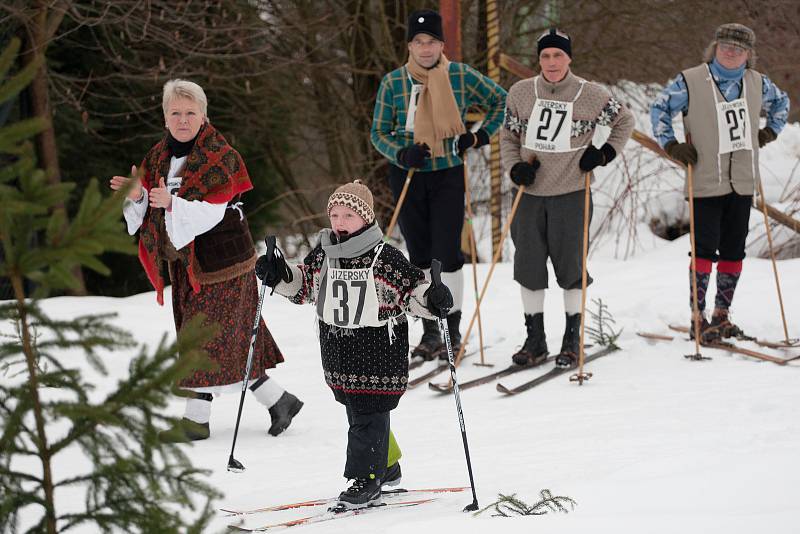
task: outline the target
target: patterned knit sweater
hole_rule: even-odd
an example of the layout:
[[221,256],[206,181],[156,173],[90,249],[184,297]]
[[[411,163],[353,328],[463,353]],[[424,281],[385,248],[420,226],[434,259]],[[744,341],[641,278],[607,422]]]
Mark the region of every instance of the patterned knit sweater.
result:
[[[318,319],[322,364],[326,381],[338,402],[351,405],[358,412],[385,412],[395,408],[406,389],[408,378],[408,325],[405,313],[430,319],[436,318],[426,309],[424,293],[430,285],[422,270],[410,264],[403,254],[391,245],[385,244],[374,266],[374,275],[379,307],[378,319],[385,320],[394,317],[395,325],[349,329],[336,327]],[[327,259],[321,245],[317,245],[306,257],[302,263],[294,266],[294,280],[289,283],[281,282],[274,289],[295,304],[315,303],[319,294],[321,266]],[[375,255],[375,248],[359,257],[339,259],[339,269],[361,269],[369,267]]]
[[[508,93],[504,123],[500,133],[501,154],[504,167],[507,173],[519,161],[530,161],[535,157],[542,163],[537,171],[534,184],[526,189],[526,193],[538,196],[549,196],[562,195],[584,189],[584,174],[579,167],[579,160],[584,153],[583,149],[560,153],[535,152],[524,148],[528,122],[536,100],[534,83],[538,83],[538,93],[542,99],[572,102],[578,93],[582,80],[570,71],[564,79],[556,83],[547,82],[543,76],[522,80],[514,84]],[[590,144],[597,125],[611,127],[611,133],[607,141],[619,155],[636,125],[632,113],[611,95],[606,89],[595,83],[585,82],[583,89],[573,107],[573,118],[570,141],[573,148],[582,147]]]

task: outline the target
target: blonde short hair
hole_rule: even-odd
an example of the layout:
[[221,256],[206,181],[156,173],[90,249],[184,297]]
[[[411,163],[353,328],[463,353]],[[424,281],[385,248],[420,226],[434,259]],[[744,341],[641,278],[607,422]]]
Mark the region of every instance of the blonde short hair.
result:
[[165,118],[167,115],[167,109],[172,98],[185,98],[196,102],[200,107],[203,115],[207,117],[207,98],[202,87],[195,83],[190,81],[179,79],[175,79],[167,81],[163,87],[162,106],[163,111]]

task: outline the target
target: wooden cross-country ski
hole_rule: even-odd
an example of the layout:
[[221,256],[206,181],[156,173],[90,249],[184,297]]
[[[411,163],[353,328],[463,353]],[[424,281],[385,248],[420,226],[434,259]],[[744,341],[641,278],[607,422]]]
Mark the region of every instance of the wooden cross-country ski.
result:
[[[737,346],[730,342],[715,342],[709,343],[705,342],[701,342],[701,346],[727,351],[727,352],[739,354],[753,358],[771,362],[779,365],[783,365],[796,358],[787,359],[774,356],[761,352]],[[675,331],[687,334],[689,333],[689,329],[683,326],[670,324],[669,328]]]
[[[509,366],[503,369],[477,378],[463,383],[459,383],[459,388],[461,391],[489,383],[497,379],[523,371],[536,368],[547,362],[551,362],[555,360],[555,356],[548,356],[546,360],[537,365],[518,365],[513,363]],[[447,394],[452,393],[453,387],[450,382],[440,383],[428,382],[429,389],[438,393]]]
[[[509,388],[503,385],[498,383],[496,387],[497,391],[506,395],[515,395],[521,393],[561,375],[574,371],[574,368],[557,368],[557,367],[534,379],[513,388]],[[584,363],[588,363],[594,360],[607,355],[619,349],[615,346],[609,346],[586,356]]]

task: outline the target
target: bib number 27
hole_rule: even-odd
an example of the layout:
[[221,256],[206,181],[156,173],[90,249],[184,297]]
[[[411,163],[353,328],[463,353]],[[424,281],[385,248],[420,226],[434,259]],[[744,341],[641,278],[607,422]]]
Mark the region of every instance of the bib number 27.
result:
[[[550,108],[542,108],[539,119],[539,126],[537,129],[536,136],[537,140],[546,141],[554,141],[560,132],[565,120],[567,114],[566,110],[557,109],[554,111]],[[554,112],[557,117],[553,117]],[[551,135],[549,130],[553,130]]]
[[730,109],[725,112],[725,116],[727,124],[731,142],[738,141],[742,139],[745,136],[746,120],[745,116],[746,110],[740,107],[738,110]]

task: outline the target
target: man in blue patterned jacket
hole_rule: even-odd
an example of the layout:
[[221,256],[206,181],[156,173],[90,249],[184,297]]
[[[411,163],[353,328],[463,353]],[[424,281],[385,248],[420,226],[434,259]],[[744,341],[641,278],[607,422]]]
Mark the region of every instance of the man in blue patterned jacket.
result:
[[[742,269],[751,206],[756,182],[759,178],[759,149],[776,138],[785,125],[788,117],[789,99],[768,77],[754,70],[755,58],[755,34],[751,29],[739,24],[732,23],[719,26],[701,64],[682,72],[672,80],[651,106],[651,120],[654,133],[659,143],[672,158],[693,167],[696,255],[696,274],[701,340],[711,341],[724,337],[742,337],[744,332],[730,321],[729,309]],[[704,316],[705,298],[713,263],[717,262],[717,291],[710,324]],[[687,142],[677,142],[672,127],[672,117],[682,112]],[[766,113],[766,125],[759,130],[759,117],[762,110]]]
[[[408,171],[413,168],[415,172],[399,216],[399,225],[406,242],[412,264],[428,271],[433,257],[443,263],[442,281],[452,290],[455,304],[447,318],[453,344],[457,351],[460,344],[459,327],[463,297],[463,256],[461,252],[460,239],[464,216],[465,189],[462,159],[466,150],[483,146],[501,125],[506,95],[503,88],[468,65],[450,61],[443,55],[444,39],[440,14],[430,10],[419,10],[409,16],[407,37],[409,58],[405,65],[385,75],[380,85],[376,100],[371,131],[371,140],[376,149],[389,160],[389,181],[395,200],[399,199]],[[421,342],[412,352],[412,356],[427,359],[447,357],[436,320],[424,320],[424,332]],[[475,133],[465,129],[464,122],[467,109],[476,104],[487,112],[481,126]]]

